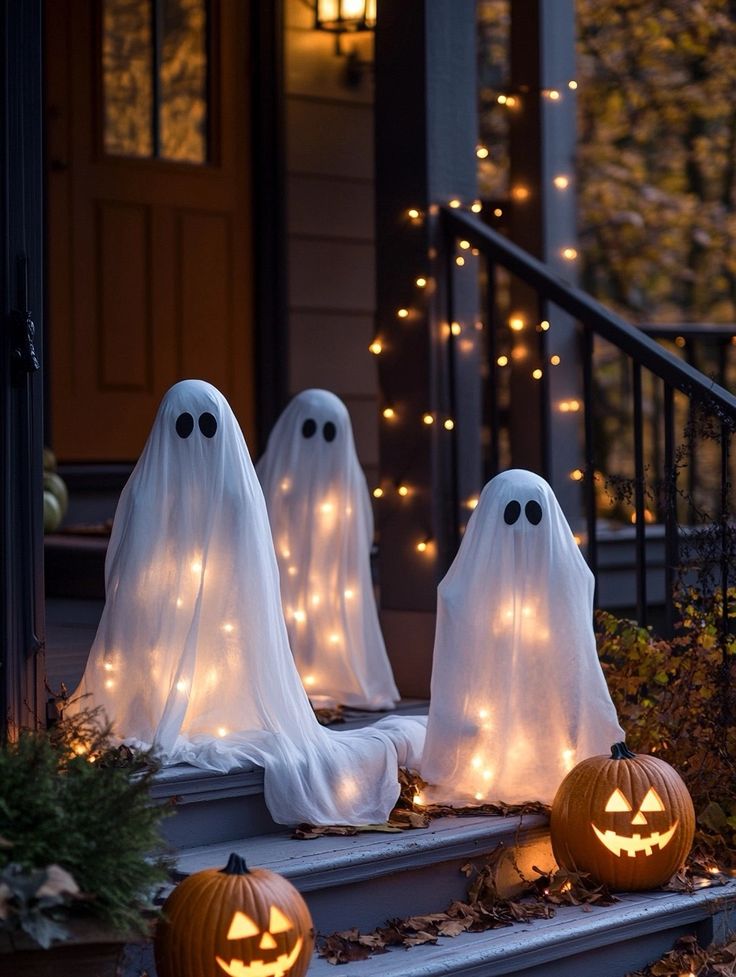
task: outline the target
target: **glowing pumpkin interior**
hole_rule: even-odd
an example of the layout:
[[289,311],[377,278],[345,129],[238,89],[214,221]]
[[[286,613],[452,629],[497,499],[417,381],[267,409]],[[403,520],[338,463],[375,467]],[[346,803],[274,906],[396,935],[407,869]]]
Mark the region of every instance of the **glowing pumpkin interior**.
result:
[[[303,938],[299,936],[291,949],[284,948],[283,940],[279,941],[276,937],[289,932],[294,928],[293,924],[277,906],[270,906],[269,929],[262,932],[252,918],[242,911],[236,911],[231,921],[227,936],[228,941],[252,939],[257,943],[259,950],[265,952],[260,956],[255,956],[248,962],[233,956],[228,962],[218,955],[216,961],[219,967],[230,977],[287,977],[300,955],[303,945]],[[279,950],[275,957],[269,951]]]
[[[602,830],[593,823],[592,828],[597,838],[610,852],[619,857],[623,854],[633,858],[642,853],[646,856],[651,856],[655,848],[663,849],[670,842],[676,831],[679,821],[675,820],[666,830],[652,830],[646,834],[640,831],[625,835],[611,829]],[[656,790],[651,786],[630,821],[630,825],[641,826],[649,824],[646,815],[665,811],[665,806]],[[611,794],[605,806],[605,812],[611,814],[625,814],[632,813],[634,809],[629,800],[620,788],[616,787]]]

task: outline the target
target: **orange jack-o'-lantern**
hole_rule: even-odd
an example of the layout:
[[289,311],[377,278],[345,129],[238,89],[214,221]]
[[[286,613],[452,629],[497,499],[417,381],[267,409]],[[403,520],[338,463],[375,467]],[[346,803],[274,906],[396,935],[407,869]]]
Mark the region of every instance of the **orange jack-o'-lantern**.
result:
[[622,743],[613,745],[611,756],[597,756],[582,761],[564,779],[555,796],[552,807],[550,827],[553,850],[559,864],[569,870],[585,872],[618,890],[637,890],[653,888],[663,884],[680,868],[689,853],[694,833],[695,819],[692,801],[683,781],[672,767],[657,757],[634,754]]
[[232,854],[223,870],[209,869],[190,875],[170,895],[163,908],[163,917],[156,934],[155,953],[157,972],[162,977],[303,977],[309,965],[314,943],[311,915],[301,895],[285,878],[265,869],[249,870],[240,855]]

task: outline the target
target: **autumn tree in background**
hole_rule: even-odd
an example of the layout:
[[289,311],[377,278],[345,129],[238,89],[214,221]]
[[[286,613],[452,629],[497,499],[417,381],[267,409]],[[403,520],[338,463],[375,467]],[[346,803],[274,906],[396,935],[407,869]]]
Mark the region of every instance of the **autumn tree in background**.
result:
[[[634,321],[736,322],[736,0],[577,0],[579,131],[577,173],[583,284],[590,292]],[[491,154],[479,163],[483,192],[496,199],[505,195],[508,180],[504,112],[496,101],[507,79],[509,3],[501,0],[479,0],[481,136]]]

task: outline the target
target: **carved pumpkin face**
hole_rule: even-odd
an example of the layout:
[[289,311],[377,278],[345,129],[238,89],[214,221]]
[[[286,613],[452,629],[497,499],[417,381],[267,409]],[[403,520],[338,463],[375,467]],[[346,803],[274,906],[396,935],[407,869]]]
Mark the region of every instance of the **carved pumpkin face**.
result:
[[158,928],[155,943],[156,967],[160,977],[303,977],[308,967],[313,947],[312,921],[306,904],[294,886],[281,876],[264,869],[248,870],[240,856],[231,855],[228,865],[223,871],[211,869],[196,873],[183,881],[172,893],[164,906],[163,919]]
[[[284,977],[291,972],[303,948],[304,940],[302,936],[292,940],[290,935],[294,928],[292,923],[277,906],[270,906],[268,929],[262,932],[252,918],[240,910],[234,914],[227,935],[229,941],[250,941],[251,945],[246,944],[246,951],[233,946],[229,952],[238,954],[231,957],[228,962],[218,955],[216,961],[223,971],[231,977]],[[251,962],[245,963],[241,956],[249,957]],[[258,946],[256,951],[252,944]]]
[[656,757],[634,755],[622,744],[616,744],[610,757],[593,757],[576,766],[561,784],[553,802],[550,827],[554,853],[560,865],[570,870],[587,872],[613,888],[629,890],[652,888],[665,883],[683,863],[689,852],[694,832],[694,809],[684,783],[671,767]]

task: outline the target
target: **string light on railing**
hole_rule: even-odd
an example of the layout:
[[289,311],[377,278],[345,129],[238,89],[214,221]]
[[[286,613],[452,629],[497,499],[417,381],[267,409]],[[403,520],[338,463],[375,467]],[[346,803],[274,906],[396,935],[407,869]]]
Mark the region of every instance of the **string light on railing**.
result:
[[518,332],[523,330],[525,325],[525,320],[519,315],[515,315],[509,318],[508,324],[511,330]]
[[417,287],[421,288],[425,288],[428,282],[426,278],[422,276],[415,278],[415,283]]
[[469,498],[466,502],[466,507],[470,509],[470,510],[474,510],[477,506],[479,502],[479,498],[476,496]]
[[560,412],[565,413],[572,412],[572,413],[580,411],[580,402],[575,399],[567,400],[560,401],[558,408]]
[[569,178],[563,174],[560,174],[554,177],[553,182],[554,186],[558,189],[563,190],[567,189],[569,185]]
[[559,101],[561,98],[561,94],[559,90],[553,89],[545,90],[542,93],[545,97],[552,101]]
[[465,262],[465,260],[463,256],[456,256],[455,261],[456,265],[460,267],[464,266]]
[[520,202],[525,201],[530,197],[530,191],[525,185],[517,185],[511,188],[511,198]]
[[548,320],[544,320],[540,322],[539,327],[541,331],[548,331],[550,328],[550,324]]
[[498,207],[494,209],[493,213],[495,217],[499,218],[503,216],[503,212],[502,208]]
[[478,159],[485,159],[489,156],[489,152],[488,148],[482,145],[478,145],[476,148],[476,155]]
[[379,486],[374,488],[372,493],[374,498],[379,499],[384,496],[384,491],[382,487]]
[[543,373],[542,369],[537,368],[532,371],[532,378],[536,380],[540,380],[542,378],[543,374]]
[[421,553],[429,553],[432,548],[433,541],[432,537],[428,536],[417,542],[416,546],[416,550]]
[[408,208],[407,215],[412,222],[419,223],[422,219],[422,215],[421,211],[416,208]]
[[368,348],[370,352],[374,355],[378,356],[382,352],[383,348],[382,344],[379,339],[374,339]]
[[471,247],[471,252],[472,256],[477,257],[480,255],[479,249],[473,247],[472,249]]
[[399,319],[405,319],[409,317],[409,310],[403,307],[398,309],[396,314]]
[[497,100],[498,104],[505,105],[507,102],[507,96],[504,94],[500,94],[497,96]]
[[448,203],[450,208],[456,209],[461,207],[461,200],[457,198],[451,198]]
[[470,242],[464,239],[458,242],[460,249],[465,250],[471,249],[470,248]]
[[481,201],[476,199],[471,205],[470,209],[472,212],[477,214],[482,212],[482,206],[483,206]]
[[425,425],[430,426],[434,423],[434,417],[430,412],[425,412],[422,419]]
[[578,84],[576,80],[572,80],[568,81],[568,88],[572,90],[576,90],[578,88]]
[[554,366],[556,366],[560,364],[561,360],[560,356],[556,354],[555,354],[550,357],[550,364]]
[[388,420],[392,420],[396,418],[396,413],[395,409],[391,406],[385,406],[382,412],[383,417]]
[[561,255],[565,260],[572,261],[576,259],[578,255],[578,253],[576,249],[572,247],[566,247],[561,250]]
[[496,362],[499,367],[504,367],[508,365],[509,360],[506,355],[502,355],[497,358]]
[[403,497],[407,497],[410,493],[409,487],[405,484],[401,483],[401,484],[397,485],[397,492],[399,496]]
[[451,323],[450,331],[453,336],[459,336],[462,331],[461,323],[455,321]]
[[454,420],[449,418],[444,421],[444,428],[449,431],[453,430],[455,426]]
[[685,337],[681,336],[677,336],[675,339],[675,345],[679,348],[683,348],[686,346],[686,342]]
[[574,481],[580,481],[584,478],[584,474],[582,470],[577,468],[570,472],[570,478]]

